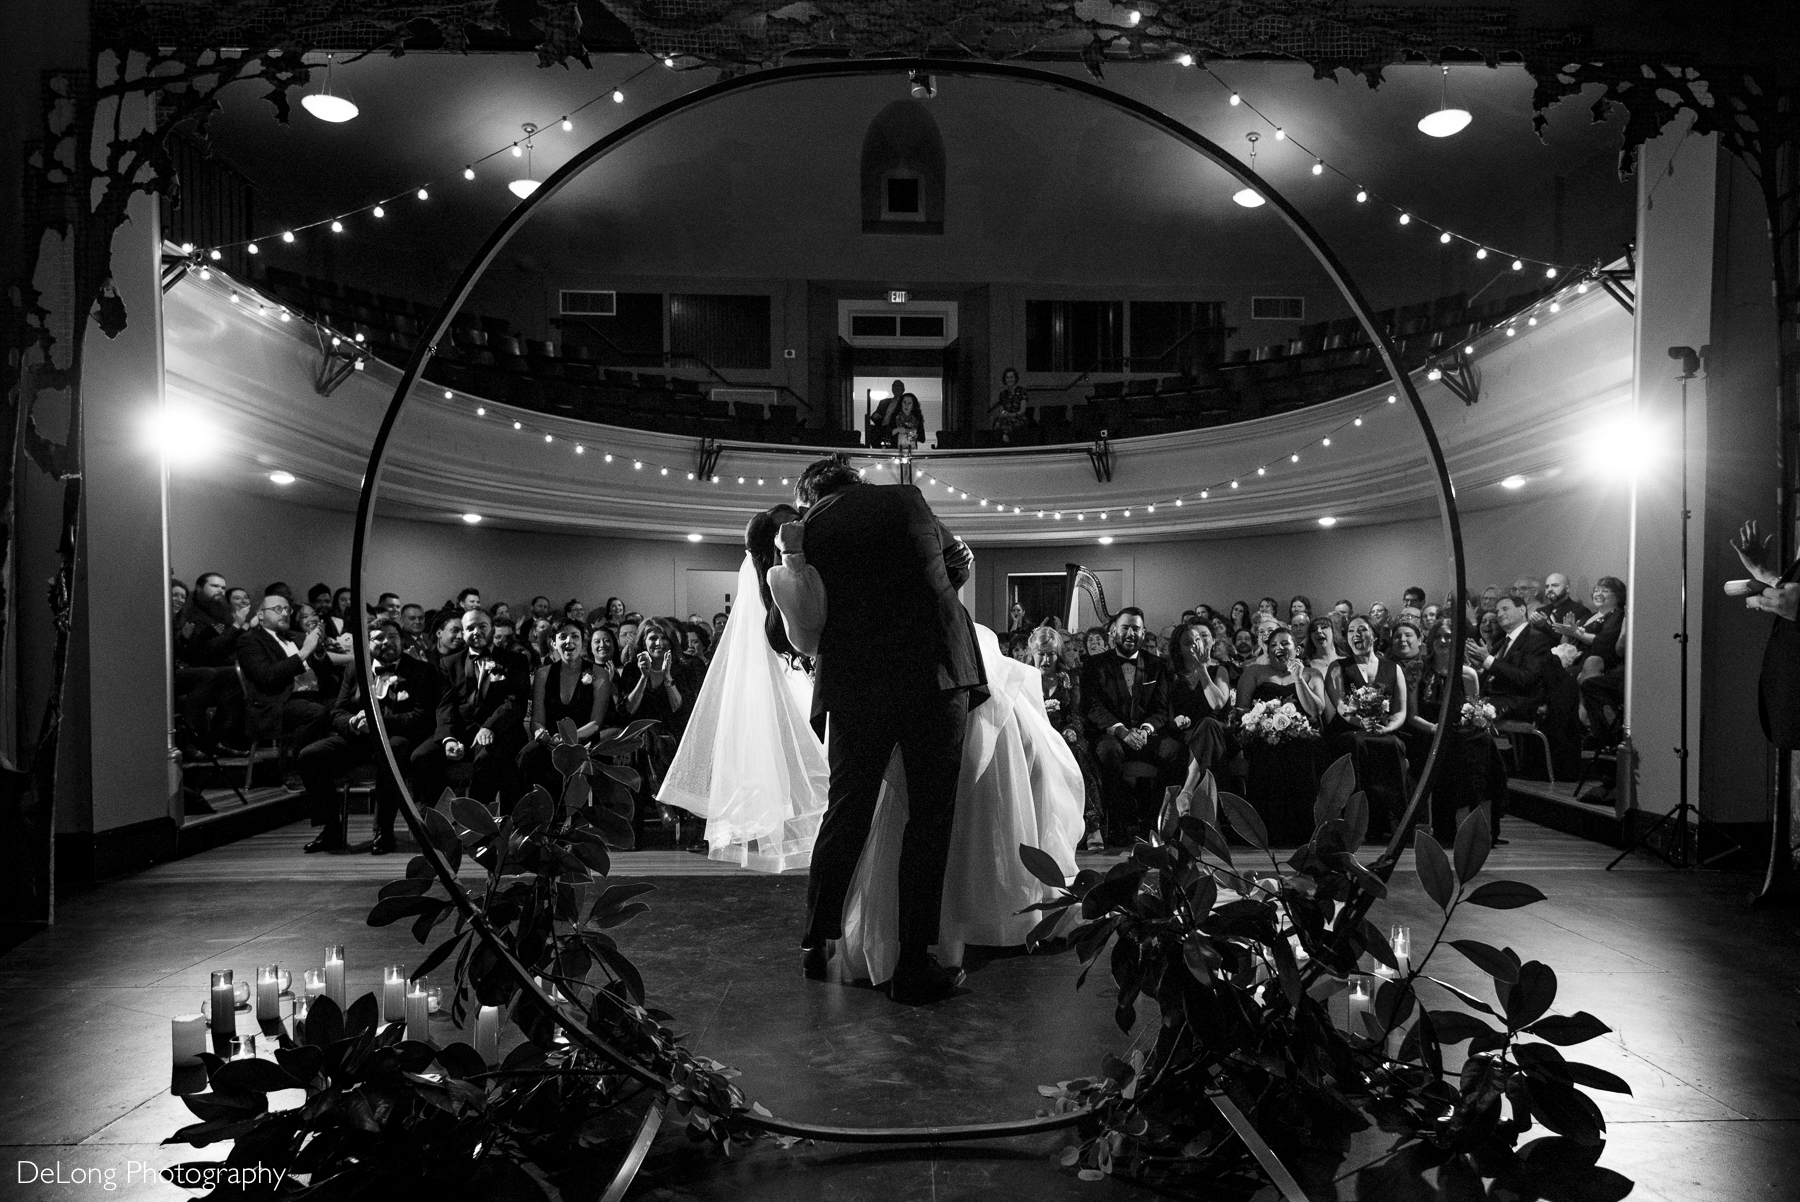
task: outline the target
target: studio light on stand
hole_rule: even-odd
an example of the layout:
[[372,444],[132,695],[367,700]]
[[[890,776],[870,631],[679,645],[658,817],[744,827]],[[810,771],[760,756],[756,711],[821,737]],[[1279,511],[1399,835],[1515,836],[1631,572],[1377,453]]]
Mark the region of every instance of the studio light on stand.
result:
[[1440,98],[1440,109],[1419,120],[1417,126],[1421,132],[1436,138],[1450,137],[1466,128],[1473,118],[1467,110],[1447,107],[1447,91],[1448,65],[1442,68],[1442,80]]
[[331,80],[333,56],[327,54],[326,73],[320,92],[302,96],[301,105],[316,118],[333,124],[348,122],[359,114],[358,106],[346,98],[331,93]]
[[525,177],[509,182],[508,187],[513,194],[521,199],[529,198],[539,187],[539,182],[532,178],[531,158],[532,138],[539,129],[536,125],[528,122],[521,125],[525,135],[524,152],[527,168]]
[[[1679,776],[1678,805],[1643,831],[1607,867],[1608,872],[1642,846],[1664,825],[1673,823],[1673,836],[1659,856],[1674,868],[1687,869],[1707,865],[1742,849],[1700,813],[1690,800],[1689,766],[1689,534],[1691,519],[1688,477],[1688,382],[1698,376],[1702,354],[1687,346],[1668,347],[1668,356],[1681,364],[1680,438],[1681,468],[1680,501],[1681,539],[1680,602],[1680,628],[1673,636],[1679,647],[1678,699],[1679,742],[1674,749]],[[1729,846],[1703,861],[1698,856],[1698,835],[1709,825]]]
[[[1234,193],[1232,199],[1239,205],[1246,208],[1261,207],[1266,201],[1254,188],[1246,187]],[[1251,132],[1245,135],[1250,147],[1250,170],[1254,175],[1257,146],[1261,136],[1255,132]]]

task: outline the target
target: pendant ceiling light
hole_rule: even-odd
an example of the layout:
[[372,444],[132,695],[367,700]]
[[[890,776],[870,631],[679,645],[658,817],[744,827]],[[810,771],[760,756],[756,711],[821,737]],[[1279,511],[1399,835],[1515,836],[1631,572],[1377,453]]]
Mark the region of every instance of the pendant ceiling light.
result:
[[[1248,208],[1261,207],[1266,201],[1254,188],[1246,187],[1234,193],[1232,199],[1241,206]],[[1257,144],[1260,139],[1259,133],[1251,132],[1246,137],[1250,145],[1250,169],[1254,174]]]
[[331,89],[332,55],[327,55],[325,78],[320,92],[302,96],[301,104],[315,118],[331,123],[344,123],[356,117],[359,112],[358,106],[346,98],[332,94]]
[[1440,109],[1420,119],[1417,125],[1420,131],[1430,136],[1440,138],[1449,137],[1463,130],[1470,124],[1472,117],[1468,110],[1447,107],[1447,88],[1448,66],[1443,66],[1442,71]]
[[532,178],[531,169],[531,160],[532,138],[539,128],[533,123],[524,123],[522,128],[526,136],[524,146],[527,169],[526,175],[522,178],[511,181],[508,185],[509,190],[521,199],[527,198],[535,192],[539,186],[539,182]]

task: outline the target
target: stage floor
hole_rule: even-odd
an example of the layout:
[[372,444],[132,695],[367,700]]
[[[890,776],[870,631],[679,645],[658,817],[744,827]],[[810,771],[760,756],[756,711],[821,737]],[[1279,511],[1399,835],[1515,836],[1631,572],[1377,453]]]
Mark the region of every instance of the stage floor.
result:
[[[1644,855],[1604,874],[1609,848],[1517,821],[1482,875],[1536,883],[1550,900],[1517,912],[1466,909],[1453,931],[1547,961],[1559,974],[1558,1012],[1591,1011],[1616,1029],[1578,1055],[1628,1079],[1636,1096],[1596,1095],[1610,1125],[1606,1164],[1638,1181],[1632,1198],[1690,1202],[1789,1198],[1800,1173],[1800,1033],[1795,1026],[1800,940],[1792,914],[1748,910],[1750,879],[1718,873],[1678,874]],[[364,921],[379,884],[402,874],[405,856],[302,856],[303,823],[61,897],[56,926],[28,935],[0,955],[0,1062],[8,1066],[0,1110],[0,1141],[11,1160],[116,1170],[222,1156],[222,1149],[160,1148],[157,1143],[191,1118],[170,1090],[168,1017],[197,1010],[211,969],[279,962],[296,970],[317,964],[325,943],[348,944],[352,997],[373,988],[385,963],[415,963],[422,953],[402,924],[373,930]],[[839,1125],[945,1124],[1029,1117],[1039,1106],[1036,1085],[1093,1071],[1102,1055],[1131,1045],[1113,1024],[1110,981],[1098,970],[1077,993],[1073,957],[1009,957],[971,965],[970,993],[934,1007],[903,1009],[863,986],[804,982],[797,970],[804,878],[753,875],[677,851],[620,854],[616,879],[654,879],[650,913],[615,932],[694,1049],[742,1069],[743,1090],[781,1116]],[[664,1199],[1086,1199],[1124,1187],[1081,1183],[1054,1166],[1061,1136],[947,1150],[758,1145],[733,1164],[694,1163],[682,1138],[660,1142],[631,1196]],[[1406,857],[1376,921],[1410,923],[1420,940],[1436,925]],[[0,1175],[0,1197],[96,1197],[93,1187],[18,1184],[10,1168]],[[1433,973],[1485,995],[1485,978],[1446,948]],[[156,1181],[123,1188],[115,1197],[190,1197]]]

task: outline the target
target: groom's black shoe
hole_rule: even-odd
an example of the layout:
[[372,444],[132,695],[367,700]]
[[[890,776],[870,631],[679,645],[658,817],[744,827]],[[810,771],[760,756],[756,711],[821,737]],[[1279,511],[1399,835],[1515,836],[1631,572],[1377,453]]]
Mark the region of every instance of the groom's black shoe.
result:
[[803,974],[807,979],[822,981],[828,979],[828,964],[833,954],[828,941],[822,941],[811,947],[803,948]]
[[915,958],[903,954],[901,960],[888,984],[889,997],[895,1002],[907,1005],[920,1005],[944,1000],[954,995],[966,980],[966,975],[961,968],[947,968],[939,964],[933,956],[925,954]]

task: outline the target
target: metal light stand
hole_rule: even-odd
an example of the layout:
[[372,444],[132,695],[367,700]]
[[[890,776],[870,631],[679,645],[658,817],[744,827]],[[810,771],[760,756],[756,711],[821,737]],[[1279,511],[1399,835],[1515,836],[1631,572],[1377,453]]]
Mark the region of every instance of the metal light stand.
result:
[[1657,855],[1672,867],[1685,870],[1709,864],[1742,849],[1734,841],[1727,848],[1703,860],[1698,859],[1698,834],[1708,826],[1728,840],[1690,801],[1688,765],[1690,754],[1688,742],[1689,716],[1688,680],[1689,676],[1689,530],[1691,519],[1688,478],[1688,382],[1696,376],[1700,357],[1689,347],[1670,347],[1669,356],[1682,362],[1683,370],[1679,377],[1681,392],[1681,516],[1680,629],[1673,637],[1680,647],[1679,670],[1679,744],[1673,749],[1678,759],[1679,776],[1678,805],[1646,829],[1605,867],[1609,872],[1633,852],[1645,847],[1652,836],[1667,824],[1673,823],[1673,837]]

